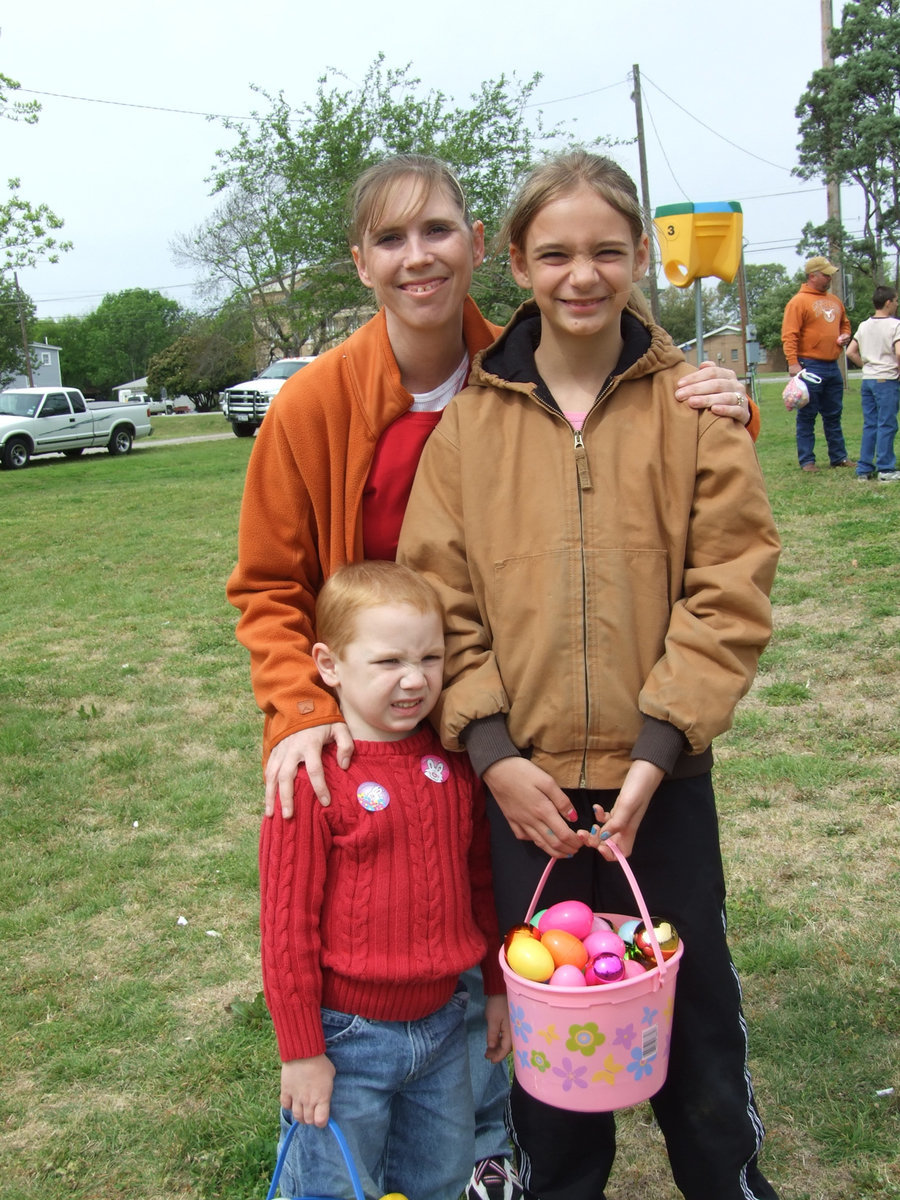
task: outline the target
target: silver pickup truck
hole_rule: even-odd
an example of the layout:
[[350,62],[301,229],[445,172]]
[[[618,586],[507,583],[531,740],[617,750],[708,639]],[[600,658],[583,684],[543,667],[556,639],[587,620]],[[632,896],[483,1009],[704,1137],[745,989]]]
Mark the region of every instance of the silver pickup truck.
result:
[[9,470],[24,468],[34,454],[59,453],[75,459],[87,448],[106,447],[111,455],[129,454],[135,439],[150,435],[152,431],[146,407],[130,406],[124,413],[120,404],[92,412],[79,389],[57,387],[25,387],[0,391],[0,465]]

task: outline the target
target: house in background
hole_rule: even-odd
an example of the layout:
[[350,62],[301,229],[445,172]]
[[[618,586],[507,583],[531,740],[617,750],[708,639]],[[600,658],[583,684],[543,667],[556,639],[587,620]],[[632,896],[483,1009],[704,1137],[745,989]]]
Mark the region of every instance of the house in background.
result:
[[[729,324],[703,334],[703,358],[724,367],[732,368],[739,376],[745,371],[741,347],[741,331],[738,326]],[[787,365],[781,347],[768,350],[752,340],[748,345],[748,353],[755,356],[756,372],[760,374],[787,373]],[[687,361],[693,365],[697,364],[696,338],[679,345]]]
[[147,376],[117,386],[112,389],[115,401],[124,402],[131,400],[149,400]]
[[[46,342],[40,343],[29,343],[29,353],[31,357],[33,385],[37,387],[44,386],[54,387],[62,385],[60,362],[60,347],[51,345]],[[29,386],[28,374],[21,374],[14,377],[6,386],[10,388],[20,388]]]

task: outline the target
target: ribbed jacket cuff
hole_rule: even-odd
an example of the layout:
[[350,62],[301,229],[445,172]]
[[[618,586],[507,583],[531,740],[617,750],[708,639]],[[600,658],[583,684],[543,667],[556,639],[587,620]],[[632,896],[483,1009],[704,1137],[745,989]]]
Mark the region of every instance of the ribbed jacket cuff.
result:
[[665,771],[668,776],[672,773],[678,760],[688,747],[688,742],[683,732],[668,722],[644,715],[644,723],[635,743],[630,756],[632,760],[638,759],[648,761]]
[[479,777],[495,762],[508,757],[520,757],[520,752],[511,740],[507,731],[505,714],[498,713],[491,716],[474,720],[461,732],[460,739],[465,747],[474,770]]

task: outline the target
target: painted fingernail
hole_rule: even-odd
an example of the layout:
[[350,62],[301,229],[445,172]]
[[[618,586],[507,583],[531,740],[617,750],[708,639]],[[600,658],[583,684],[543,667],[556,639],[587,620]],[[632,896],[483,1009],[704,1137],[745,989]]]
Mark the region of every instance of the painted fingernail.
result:
[[591,829],[591,832],[590,830],[592,836],[597,834],[599,827],[598,825],[594,824]]
[[567,819],[570,821],[576,820],[578,816],[577,811],[572,808],[567,815]]
[[611,835],[608,831],[605,831],[600,834],[600,840],[603,841],[608,840]]

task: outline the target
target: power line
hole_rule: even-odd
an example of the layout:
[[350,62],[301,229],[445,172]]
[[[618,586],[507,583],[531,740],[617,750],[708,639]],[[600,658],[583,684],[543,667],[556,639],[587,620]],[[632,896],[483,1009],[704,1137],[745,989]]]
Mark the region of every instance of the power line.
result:
[[180,109],[163,106],[143,104],[92,97],[81,96],[22,88],[18,88],[20,92],[31,95],[65,99],[70,100],[150,111],[202,117],[206,119],[245,121],[262,120],[258,115],[240,116]]
[[671,97],[648,76],[643,73],[643,78],[647,79],[669,102],[673,104],[693,120],[711,133],[736,149],[772,167],[790,174],[791,169],[772,162],[750,151],[729,139],[698,118]]

